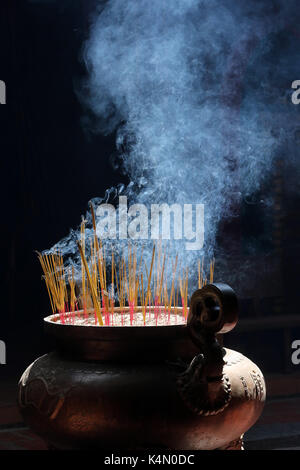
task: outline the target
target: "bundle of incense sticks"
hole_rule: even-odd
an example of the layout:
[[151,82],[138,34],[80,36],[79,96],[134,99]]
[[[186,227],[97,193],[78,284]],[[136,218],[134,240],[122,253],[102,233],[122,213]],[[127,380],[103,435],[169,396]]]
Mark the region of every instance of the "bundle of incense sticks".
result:
[[[80,277],[76,272],[76,280],[74,267],[65,268],[61,252],[46,254],[37,253],[44,273],[44,278],[50,299],[52,312],[59,314],[61,323],[71,322],[75,323],[78,318],[90,320],[90,312],[94,313],[94,323],[101,326],[114,325],[115,309],[117,305],[122,318],[123,312],[130,316],[130,322],[132,326],[136,315],[142,313],[144,325],[154,315],[157,324],[158,319],[163,315],[167,324],[170,320],[170,315],[182,315],[186,320],[188,309],[188,270],[178,266],[178,256],[170,260],[166,250],[162,248],[161,240],[153,245],[150,267],[143,261],[143,248],[139,254],[135,245],[129,243],[127,249],[127,256],[123,255],[117,260],[112,250],[109,260],[103,244],[96,234],[96,226],[94,210],[91,205],[93,225],[93,236],[87,241],[84,220],[81,224],[81,236],[77,243],[81,259],[81,268]],[[209,266],[210,270],[209,279],[204,275],[204,259],[198,261],[198,288],[203,287],[208,281],[213,283],[215,260],[211,261]],[[172,277],[167,279],[168,266],[171,266]],[[89,259],[87,259],[86,252],[87,243],[89,243]]]

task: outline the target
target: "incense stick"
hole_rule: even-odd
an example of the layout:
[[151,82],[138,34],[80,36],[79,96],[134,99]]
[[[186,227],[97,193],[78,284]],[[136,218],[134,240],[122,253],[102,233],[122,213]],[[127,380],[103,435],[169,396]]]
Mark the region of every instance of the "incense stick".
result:
[[100,325],[103,325],[103,321],[96,293],[95,288],[90,275],[86,259],[81,245],[79,241],[78,240],[77,244],[81,257],[82,261],[84,265],[88,280],[94,304],[94,308],[95,308],[98,320]]

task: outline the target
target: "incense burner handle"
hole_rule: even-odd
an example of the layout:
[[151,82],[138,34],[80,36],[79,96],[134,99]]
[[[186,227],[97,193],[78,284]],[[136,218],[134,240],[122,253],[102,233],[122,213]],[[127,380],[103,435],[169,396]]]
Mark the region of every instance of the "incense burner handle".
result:
[[238,318],[238,304],[237,297],[234,291],[229,285],[222,283],[207,284],[201,289],[195,291],[192,296],[187,323],[191,337],[195,343],[202,346],[203,337],[213,335],[226,333],[232,330],[236,325]]
[[188,331],[193,341],[199,348],[201,352],[193,359],[185,371],[177,377],[177,388],[183,400],[190,409],[201,415],[212,415],[220,413],[227,407],[231,399],[231,386],[229,377],[223,372],[225,352],[215,335],[229,332],[235,327],[238,317],[238,304],[236,295],[232,288],[226,284],[217,284],[209,284],[198,290],[192,295],[187,324]]

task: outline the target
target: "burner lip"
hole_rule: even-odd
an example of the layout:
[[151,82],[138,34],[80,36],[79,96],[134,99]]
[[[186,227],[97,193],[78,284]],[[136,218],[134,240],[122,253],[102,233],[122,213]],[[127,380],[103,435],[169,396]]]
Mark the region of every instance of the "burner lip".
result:
[[107,361],[118,360],[122,361],[135,360],[145,360],[145,359],[161,361],[180,357],[190,359],[199,353],[199,349],[193,342],[189,334],[187,323],[174,325],[152,326],[108,326],[63,324],[57,321],[59,318],[59,314],[55,314],[44,318],[44,329],[46,333],[55,339],[57,347],[60,351],[70,356],[79,358],[85,360],[94,360]]
[[[55,313],[57,314],[52,314],[44,318],[44,325],[53,325],[64,328],[68,327],[77,328],[82,328],[89,329],[87,328],[100,329],[109,329],[111,328],[115,330],[132,329],[146,329],[154,328],[152,329],[163,328],[179,328],[181,329],[186,327],[187,320],[185,318],[183,323],[173,324],[157,325],[149,324],[146,319],[146,323],[142,325],[111,325],[87,324],[89,325],[74,323],[62,323],[60,313]],[[176,307],[176,308],[172,306],[170,311],[172,315],[175,312],[182,317],[183,307]],[[73,314],[84,314],[84,310],[79,310],[75,312],[68,312],[64,313],[65,317],[70,319]],[[94,318],[94,309],[87,309],[86,314],[90,317]],[[114,315],[119,315],[121,312],[121,307],[114,307]],[[122,312],[126,314],[130,312],[130,308],[127,306],[122,308]],[[138,306],[139,307],[135,307],[135,312],[140,310],[143,308]],[[151,307],[151,312],[154,312],[155,307]],[[187,308],[187,317],[189,312],[189,308]],[[147,314],[149,311],[149,307],[147,307]],[[101,311],[102,314],[102,308]]]

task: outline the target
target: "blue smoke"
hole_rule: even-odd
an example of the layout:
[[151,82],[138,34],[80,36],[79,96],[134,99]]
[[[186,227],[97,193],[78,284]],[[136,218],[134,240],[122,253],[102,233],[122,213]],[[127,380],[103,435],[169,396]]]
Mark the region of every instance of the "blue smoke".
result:
[[[294,131],[294,122],[288,122],[280,100],[284,91],[288,95],[291,82],[300,77],[296,73],[299,62],[299,53],[294,52],[296,62],[290,62],[286,56],[276,57],[278,34],[290,27],[293,36],[291,21],[296,22],[295,2],[284,1],[182,0],[178,1],[162,0],[110,0],[105,3],[101,2],[91,25],[89,38],[84,45],[83,56],[88,72],[88,79],[80,92],[86,106],[92,111],[94,118],[88,123],[97,132],[108,134],[117,131],[116,145],[119,151],[121,166],[130,179],[130,185],[122,190],[122,194],[127,196],[130,203],[143,203],[149,206],[154,203],[205,204],[205,254],[211,255],[216,248],[216,235],[220,221],[237,215],[237,209],[242,200],[257,192],[270,173],[274,161]],[[195,264],[195,252],[188,253],[179,245],[185,261],[192,270]],[[68,253],[72,251],[74,233],[61,244]],[[289,113],[297,112],[291,103]]]

